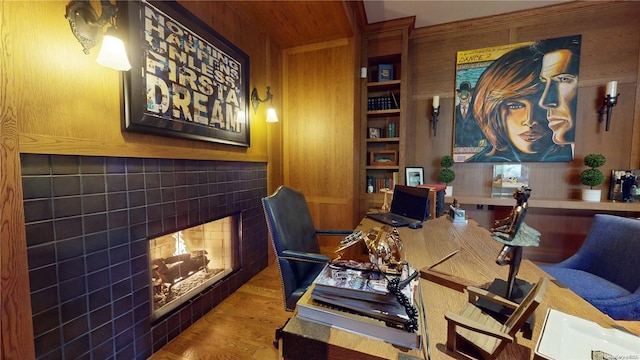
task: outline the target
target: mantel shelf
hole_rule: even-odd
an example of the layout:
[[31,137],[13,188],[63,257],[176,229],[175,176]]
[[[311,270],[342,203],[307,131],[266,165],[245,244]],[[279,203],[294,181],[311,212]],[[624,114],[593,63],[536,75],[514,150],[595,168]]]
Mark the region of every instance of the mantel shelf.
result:
[[[574,199],[532,198],[528,202],[530,208],[552,208],[561,209],[584,210],[607,211],[632,212],[640,212],[640,203],[636,202],[623,202],[607,200],[599,202],[591,202]],[[456,195],[452,196],[447,196],[444,200],[448,203],[452,203],[455,198],[461,204],[471,204],[484,205],[505,206],[512,207],[515,203],[514,199],[510,197],[506,198],[495,198],[484,196],[462,195]]]

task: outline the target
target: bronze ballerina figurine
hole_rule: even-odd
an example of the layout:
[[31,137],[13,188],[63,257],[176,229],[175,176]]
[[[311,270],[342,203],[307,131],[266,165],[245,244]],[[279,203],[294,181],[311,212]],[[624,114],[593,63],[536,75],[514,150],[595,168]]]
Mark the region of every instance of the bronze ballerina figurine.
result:
[[522,246],[539,246],[540,237],[540,233],[536,230],[528,226],[524,221],[528,208],[528,202],[531,192],[530,188],[524,186],[520,188],[514,189],[513,196],[516,200],[516,204],[507,218],[495,221],[494,226],[491,230],[493,239],[504,245],[495,262],[500,265],[510,265],[507,286],[506,298],[511,299],[515,279],[518,272],[522,256]]

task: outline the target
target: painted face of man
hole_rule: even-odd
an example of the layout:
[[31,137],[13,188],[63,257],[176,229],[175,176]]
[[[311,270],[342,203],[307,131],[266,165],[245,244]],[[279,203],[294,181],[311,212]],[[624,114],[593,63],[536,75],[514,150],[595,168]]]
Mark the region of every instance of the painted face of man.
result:
[[541,142],[545,137],[549,137],[549,129],[542,125],[546,123],[546,119],[544,119],[544,112],[536,104],[534,96],[511,100],[502,105],[505,116],[505,123],[508,137],[511,143],[521,152],[531,154],[537,153],[543,146],[537,146],[536,144]]
[[568,50],[559,50],[545,54],[543,58],[540,79],[545,87],[538,104],[547,111],[548,126],[553,132],[553,141],[557,144],[567,144],[573,142],[566,139],[566,135],[574,126],[572,113],[575,106],[575,102],[577,93],[578,75],[575,56]]
[[470,102],[471,98],[471,92],[466,90],[462,90],[460,91],[459,92],[459,99],[460,103],[468,104]]

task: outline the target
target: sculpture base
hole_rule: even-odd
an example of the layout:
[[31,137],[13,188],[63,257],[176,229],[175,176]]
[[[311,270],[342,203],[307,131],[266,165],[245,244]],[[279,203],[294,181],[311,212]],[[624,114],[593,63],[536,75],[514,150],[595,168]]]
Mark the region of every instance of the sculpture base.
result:
[[[514,310],[512,309],[495,303],[485,299],[480,298],[477,302],[476,305],[487,311],[489,313],[497,320],[504,323]],[[514,282],[511,298],[509,300],[519,304],[535,285],[516,278]],[[507,282],[501,279],[495,279],[493,283],[489,286],[488,291],[494,294],[504,297],[507,291]],[[534,315],[532,314],[527,320],[522,328],[524,337],[531,340],[534,321]]]

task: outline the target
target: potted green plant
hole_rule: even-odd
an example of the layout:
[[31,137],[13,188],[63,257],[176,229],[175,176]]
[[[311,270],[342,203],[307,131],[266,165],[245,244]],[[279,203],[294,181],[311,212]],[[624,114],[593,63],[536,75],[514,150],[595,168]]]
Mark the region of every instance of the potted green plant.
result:
[[588,189],[582,189],[582,199],[586,201],[592,201],[599,202],[601,198],[601,189],[593,189],[593,187],[602,184],[605,178],[605,175],[598,168],[602,166],[606,163],[606,157],[601,154],[590,153],[584,157],[584,164],[590,168],[581,172],[580,177],[581,184],[591,187]]
[[446,190],[445,194],[448,196],[452,196],[453,190],[453,186],[447,185],[455,180],[455,172],[450,168],[454,165],[453,157],[449,155],[441,156],[440,164],[442,168],[439,173],[439,180],[446,185]]

